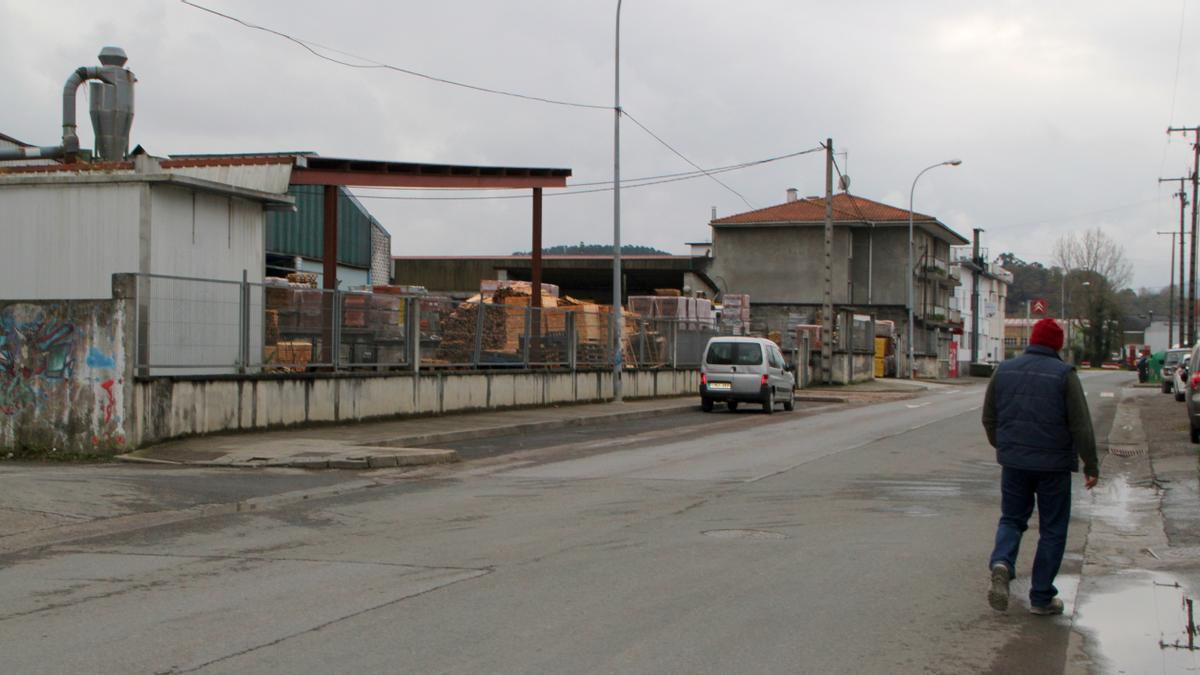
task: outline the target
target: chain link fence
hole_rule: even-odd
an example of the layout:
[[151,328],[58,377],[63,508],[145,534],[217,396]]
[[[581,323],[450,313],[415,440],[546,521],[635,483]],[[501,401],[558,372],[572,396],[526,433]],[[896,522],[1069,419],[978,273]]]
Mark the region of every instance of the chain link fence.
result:
[[[432,369],[600,369],[612,367],[614,341],[610,307],[586,303],[544,308],[529,307],[529,297],[505,297],[502,302],[462,301],[443,297],[363,291],[333,291],[287,284],[242,282],[143,274],[137,275],[135,354],[140,375],[173,375],[231,373],[300,373],[314,370],[405,371]],[[625,311],[621,342],[622,362],[627,369],[698,368],[706,342],[719,331],[711,321],[647,318]]]

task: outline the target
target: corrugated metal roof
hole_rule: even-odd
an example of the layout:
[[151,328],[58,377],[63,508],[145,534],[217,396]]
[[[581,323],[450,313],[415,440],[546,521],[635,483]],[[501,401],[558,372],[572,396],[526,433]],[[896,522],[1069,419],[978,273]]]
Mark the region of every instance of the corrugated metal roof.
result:
[[[266,231],[266,249],[268,253],[297,256],[314,259],[323,259],[324,190],[323,186],[292,185],[288,193],[295,198],[297,210],[293,213],[285,212],[268,213]],[[339,188],[338,219],[338,263],[354,267],[369,268],[371,260],[371,239],[372,217],[344,188]]]

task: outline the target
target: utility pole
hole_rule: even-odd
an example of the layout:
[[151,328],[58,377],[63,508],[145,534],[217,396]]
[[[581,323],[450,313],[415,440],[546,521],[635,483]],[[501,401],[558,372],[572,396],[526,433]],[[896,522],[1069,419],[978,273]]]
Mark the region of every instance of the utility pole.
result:
[[821,358],[822,380],[825,384],[832,384],[832,361],[833,347],[832,342],[833,320],[832,287],[833,221],[833,141],[828,137],[825,145],[826,153],[826,209],[824,227],[824,286],[821,330],[822,336]]
[[[1178,306],[1179,342],[1183,345],[1189,345],[1193,343],[1185,337],[1185,299],[1184,295],[1185,289],[1185,282],[1184,267],[1186,258],[1184,250],[1185,234],[1185,217],[1188,200],[1184,185],[1188,178],[1182,177],[1178,178],[1159,179],[1159,183],[1168,182],[1179,182],[1179,191],[1173,195],[1180,200],[1179,248],[1179,284],[1178,288],[1179,298]],[[1172,302],[1174,299],[1174,276],[1172,276]],[[1174,237],[1172,237],[1172,257],[1174,257]]]
[[[1175,347],[1175,232],[1157,232],[1153,234],[1171,234],[1171,287],[1170,291],[1166,296],[1166,303],[1168,303],[1168,310],[1166,310],[1166,348]],[[1182,207],[1179,220],[1183,220]],[[1183,342],[1183,335],[1180,335],[1180,342]],[[1183,328],[1180,324],[1180,334]],[[1183,199],[1187,199],[1186,194]]]
[[972,317],[971,322],[971,365],[978,363],[979,317],[979,291],[980,273],[983,269],[984,262],[980,252],[980,233],[985,231],[981,228],[973,228],[972,265],[972,290],[970,304]]
[[1169,127],[1166,133],[1180,132],[1185,134],[1191,132],[1194,136],[1193,145],[1194,163],[1190,178],[1192,185],[1192,217],[1190,241],[1190,258],[1188,264],[1188,291],[1186,344],[1190,346],[1196,341],[1196,266],[1197,244],[1196,230],[1197,224],[1197,192],[1200,185],[1200,126],[1194,127]]

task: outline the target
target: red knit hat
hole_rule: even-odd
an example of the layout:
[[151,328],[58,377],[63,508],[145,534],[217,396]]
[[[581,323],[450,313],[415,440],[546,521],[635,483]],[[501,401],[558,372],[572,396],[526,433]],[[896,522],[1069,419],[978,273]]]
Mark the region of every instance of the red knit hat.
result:
[[1040,320],[1034,324],[1030,338],[1030,343],[1048,347],[1056,351],[1061,350],[1064,342],[1064,337],[1063,330],[1056,321],[1052,318],[1047,317]]

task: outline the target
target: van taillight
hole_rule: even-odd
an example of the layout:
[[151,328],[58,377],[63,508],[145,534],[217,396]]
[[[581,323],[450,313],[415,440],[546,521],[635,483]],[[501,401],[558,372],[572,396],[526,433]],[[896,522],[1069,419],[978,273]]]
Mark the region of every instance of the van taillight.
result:
[[1200,373],[1192,375],[1190,379],[1189,386],[1193,392],[1197,392],[1200,388]]
[[707,384],[707,380],[706,375],[705,373],[701,373],[700,376],[700,383],[701,385],[705,385]]
[[767,374],[763,374],[761,378],[761,385],[765,386],[768,382],[768,376]]

